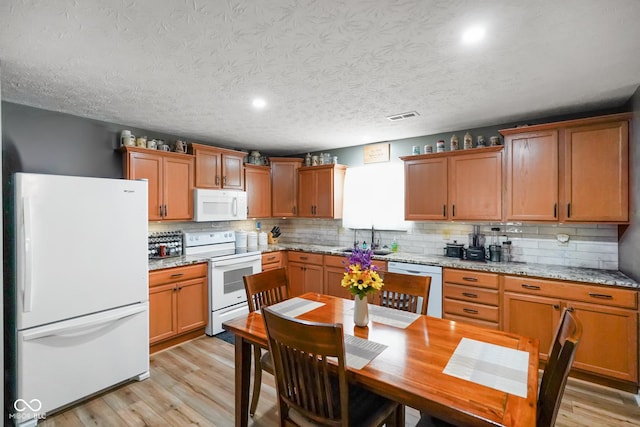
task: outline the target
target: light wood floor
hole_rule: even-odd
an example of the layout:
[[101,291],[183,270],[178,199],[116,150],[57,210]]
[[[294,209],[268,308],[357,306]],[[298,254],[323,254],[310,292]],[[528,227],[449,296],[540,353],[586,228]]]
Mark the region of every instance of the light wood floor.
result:
[[[216,338],[204,337],[151,356],[151,377],[145,381],[128,383],[74,407],[50,416],[38,425],[71,427],[78,426],[187,426],[191,425],[210,426],[232,426],[234,418],[234,346]],[[556,425],[560,427],[583,426],[595,427],[604,426],[640,426],[640,409],[630,394],[570,379],[567,386]],[[265,373],[260,399],[255,417],[248,422],[250,426],[278,426],[276,407],[275,384],[271,375]],[[408,407],[406,418],[408,427],[417,423],[417,412]]]

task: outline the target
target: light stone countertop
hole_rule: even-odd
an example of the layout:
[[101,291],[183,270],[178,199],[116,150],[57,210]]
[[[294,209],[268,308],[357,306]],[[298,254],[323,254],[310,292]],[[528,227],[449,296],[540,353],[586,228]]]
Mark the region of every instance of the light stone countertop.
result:
[[[617,270],[604,270],[588,268],[559,266],[545,264],[489,262],[480,262],[461,260],[451,257],[423,255],[404,252],[398,252],[387,255],[374,255],[373,259],[444,267],[505,274],[512,275],[553,279],[603,285],[631,288],[640,290],[640,283],[634,280]],[[343,246],[315,245],[300,243],[284,243],[257,248],[264,253],[285,250],[290,250],[332,255],[345,255],[342,251]],[[149,260],[149,271],[180,266],[203,262],[207,262],[207,258],[195,256],[182,256],[160,260]]]

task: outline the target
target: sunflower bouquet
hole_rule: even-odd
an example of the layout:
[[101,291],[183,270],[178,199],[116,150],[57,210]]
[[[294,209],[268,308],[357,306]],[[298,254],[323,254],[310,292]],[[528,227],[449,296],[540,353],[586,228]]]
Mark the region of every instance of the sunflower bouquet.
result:
[[367,295],[381,289],[383,285],[383,281],[377,272],[377,267],[371,264],[371,259],[372,251],[369,249],[363,249],[355,247],[348,259],[348,264],[341,283],[342,287],[348,288],[352,295],[357,296],[361,299]]

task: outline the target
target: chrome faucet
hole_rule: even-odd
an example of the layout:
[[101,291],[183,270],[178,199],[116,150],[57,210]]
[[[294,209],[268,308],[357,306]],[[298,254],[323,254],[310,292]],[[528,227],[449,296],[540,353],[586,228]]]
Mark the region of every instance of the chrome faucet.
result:
[[374,250],[378,248],[380,244],[376,244],[375,241],[375,232],[374,227],[372,224],[371,231],[371,249]]

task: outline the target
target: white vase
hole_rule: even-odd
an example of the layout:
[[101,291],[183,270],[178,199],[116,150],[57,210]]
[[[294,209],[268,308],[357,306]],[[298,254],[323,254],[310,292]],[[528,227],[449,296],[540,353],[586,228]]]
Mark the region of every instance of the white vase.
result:
[[357,295],[354,298],[354,322],[356,326],[362,327],[366,327],[369,322],[368,309],[368,301],[366,296],[362,297]]

